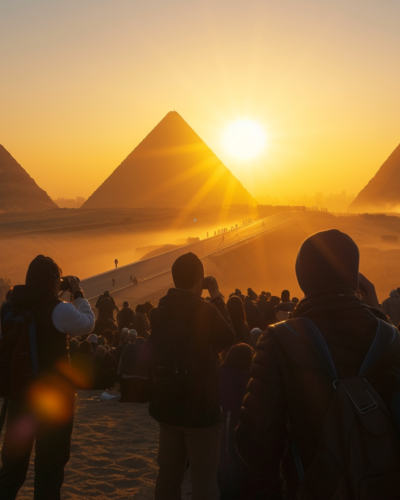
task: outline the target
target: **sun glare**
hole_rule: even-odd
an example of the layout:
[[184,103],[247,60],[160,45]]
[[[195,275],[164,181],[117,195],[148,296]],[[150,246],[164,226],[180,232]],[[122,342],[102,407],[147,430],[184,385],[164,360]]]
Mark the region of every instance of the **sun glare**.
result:
[[241,160],[246,160],[251,159],[259,155],[266,145],[266,134],[264,128],[258,122],[250,120],[238,120],[231,124],[225,133],[223,139],[224,145],[228,153],[234,157]]

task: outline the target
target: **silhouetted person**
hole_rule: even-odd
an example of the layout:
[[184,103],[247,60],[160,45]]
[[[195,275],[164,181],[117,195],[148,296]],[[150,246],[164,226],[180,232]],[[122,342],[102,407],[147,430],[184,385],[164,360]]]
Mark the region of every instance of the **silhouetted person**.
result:
[[119,267],[118,266],[118,259],[115,259],[114,264],[115,262],[115,268]]
[[[359,253],[357,246],[349,236],[337,230],[330,230],[315,234],[304,241],[300,249],[296,264],[297,279],[305,296],[299,303],[294,312],[294,318],[267,329],[258,342],[251,372],[252,378],[249,384],[236,434],[237,450],[249,466],[263,464],[267,484],[259,497],[266,499],[281,499],[284,491],[287,498],[296,498],[300,482],[299,473],[307,478],[311,464],[318,469],[319,463],[312,463],[319,449],[319,444],[324,422],[336,390],[329,375],[307,340],[299,331],[299,321],[307,329],[318,329],[331,356],[339,379],[357,377],[377,332],[379,319],[384,317],[381,311],[367,305],[366,301],[373,306],[379,305],[373,285],[358,273]],[[381,356],[374,367],[365,376],[389,409],[393,394],[400,390],[397,373],[400,365],[400,337],[396,330],[387,325],[393,335],[392,344]],[[322,477],[314,481],[312,487],[318,490],[318,494],[311,494],[312,498],[330,498],[339,485],[328,484],[329,472],[335,473],[335,469],[327,469]],[[355,294],[363,279],[364,301]],[[370,498],[380,498],[379,492],[375,492]],[[334,492],[325,490],[334,486]]]
[[125,301],[121,310],[119,311],[118,316],[118,323],[119,331],[122,331],[123,328],[126,328],[131,329],[133,324],[134,318],[134,311],[130,308],[129,307],[129,302]]
[[[229,325],[229,317],[216,280],[211,277],[204,278],[204,269],[201,260],[191,252],[179,257],[172,266],[172,277],[176,288],[171,288],[152,314],[151,334],[148,341],[150,351],[155,389],[149,408],[150,415],[158,421],[160,427],[158,460],[159,470],[157,475],[154,500],[177,499],[181,498],[181,486],[189,458],[193,500],[218,500],[217,471],[219,456],[222,417],[219,399],[218,364],[218,354],[234,343],[236,335]],[[204,285],[208,287],[211,303],[201,299]]]
[[95,306],[98,310],[98,319],[101,320],[110,319],[114,321],[114,310],[117,310],[117,307],[113,298],[108,291],[105,291],[98,299]]
[[219,467],[218,472],[218,483],[222,500],[243,500],[249,498],[248,494],[250,483],[250,470],[242,461],[236,451],[234,431],[239,422],[239,416],[242,403],[250,377],[250,368],[254,351],[249,345],[241,343],[230,347],[219,371],[220,389],[220,399],[223,415],[223,432]]
[[264,322],[260,311],[257,305],[251,297],[254,297],[254,293],[250,288],[250,294],[245,297],[244,303],[244,307],[246,318],[247,323],[251,331],[253,328],[257,328],[264,329]]
[[[78,281],[73,277],[68,277],[69,290],[74,300],[73,304],[60,301],[58,296],[60,289],[62,271],[51,258],[39,255],[30,263],[26,276],[25,285],[18,285],[13,288],[9,301],[3,303],[1,310],[2,340],[8,337],[7,316],[15,311],[29,311],[34,319],[36,327],[37,359],[40,376],[34,377],[27,388],[32,390],[30,399],[21,393],[19,399],[8,399],[8,414],[1,456],[2,464],[0,471],[0,500],[14,500],[24,482],[29,466],[31,451],[35,442],[35,465],[34,496],[35,500],[56,500],[60,498],[60,492],[64,479],[64,468],[70,458],[70,442],[73,425],[74,401],[74,382],[66,375],[70,370],[68,338],[88,333],[94,328],[94,316],[89,303],[85,298]],[[41,400],[45,391],[55,394],[57,409],[46,406],[46,401]],[[34,348],[31,340],[31,353]]]
[[249,326],[246,321],[246,317],[244,308],[243,303],[240,298],[236,296],[233,296],[228,299],[226,307],[232,323],[236,336],[236,343],[244,343],[249,345],[253,347],[254,345]]
[[149,352],[144,338],[138,338],[134,343],[128,343],[125,347],[118,365],[118,374],[120,382],[121,402],[138,402],[142,403],[149,400],[150,392]]
[[293,310],[295,306],[295,305],[290,299],[290,292],[287,290],[283,290],[281,296],[281,301],[276,307],[276,313],[279,320],[284,320],[288,318],[290,314]]

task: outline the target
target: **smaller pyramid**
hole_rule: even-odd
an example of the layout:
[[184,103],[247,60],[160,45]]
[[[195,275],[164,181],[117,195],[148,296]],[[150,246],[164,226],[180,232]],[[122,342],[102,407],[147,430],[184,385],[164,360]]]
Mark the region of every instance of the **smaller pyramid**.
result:
[[39,187],[36,183],[22,167],[1,144],[0,146],[0,212],[30,212],[39,211],[57,208],[57,206],[51,199],[44,190]]
[[84,203],[83,208],[161,208],[165,207],[196,208],[207,208],[213,206],[229,206],[233,204],[256,205],[256,201],[214,153],[177,112],[169,112],[161,121]]
[[375,175],[357,196],[348,209],[349,212],[387,212],[400,210],[400,143],[390,156],[382,165]]

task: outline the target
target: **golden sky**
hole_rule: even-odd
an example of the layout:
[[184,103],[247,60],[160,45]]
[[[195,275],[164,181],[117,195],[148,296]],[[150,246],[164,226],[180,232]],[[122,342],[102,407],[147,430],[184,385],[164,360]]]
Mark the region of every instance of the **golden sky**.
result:
[[[400,0],[194,0],[1,0],[0,5],[0,142],[52,197],[89,196],[163,117],[170,110],[177,110],[253,195],[290,196],[300,193],[358,193],[400,141],[400,64]],[[236,161],[223,148],[222,134],[231,122],[242,118],[256,120],[263,124],[269,136],[269,145],[255,161]]]

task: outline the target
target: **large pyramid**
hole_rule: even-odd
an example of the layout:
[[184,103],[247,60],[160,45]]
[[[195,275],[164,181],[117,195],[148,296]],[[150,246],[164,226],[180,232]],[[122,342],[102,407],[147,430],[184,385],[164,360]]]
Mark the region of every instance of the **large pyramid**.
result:
[[163,207],[182,207],[189,208],[246,204],[255,205],[256,201],[177,112],[169,112],[163,119],[89,198],[84,204],[83,208],[125,207],[130,208]]
[[349,212],[377,212],[400,211],[400,144],[383,164],[375,175],[357,196],[348,209]]
[[4,147],[0,144],[0,212],[31,212],[57,208],[57,206],[50,198],[44,190],[40,188],[24,169],[17,162]]

